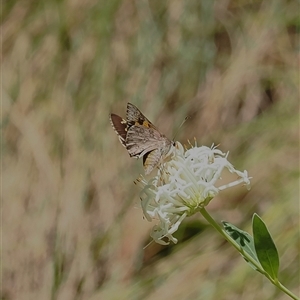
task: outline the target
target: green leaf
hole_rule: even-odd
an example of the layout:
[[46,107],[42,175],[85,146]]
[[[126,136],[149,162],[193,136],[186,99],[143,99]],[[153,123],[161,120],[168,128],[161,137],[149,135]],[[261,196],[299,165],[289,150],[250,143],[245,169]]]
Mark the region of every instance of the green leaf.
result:
[[269,274],[272,279],[277,279],[279,266],[279,258],[277,250],[273,240],[265,224],[260,217],[256,214],[253,215],[252,223],[254,239],[254,243],[257,256],[264,270]]
[[[260,265],[260,263],[257,257],[254,245],[254,241],[252,236],[248,233],[240,229],[232,224],[228,222],[223,221],[222,223],[225,231],[229,234],[231,238],[235,240],[236,243],[240,245],[242,252],[246,252],[247,253]],[[257,268],[243,256],[246,261],[253,269],[257,270]]]

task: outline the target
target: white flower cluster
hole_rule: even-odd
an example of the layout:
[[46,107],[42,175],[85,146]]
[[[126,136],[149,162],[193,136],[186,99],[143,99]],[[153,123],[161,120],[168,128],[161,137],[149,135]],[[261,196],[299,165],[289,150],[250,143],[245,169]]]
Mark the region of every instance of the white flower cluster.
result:
[[[177,244],[177,239],[173,237],[174,233],[185,218],[195,213],[202,207],[206,206],[220,191],[238,184],[243,183],[249,188],[250,182],[247,171],[241,172],[235,169],[227,160],[227,155],[215,148],[209,148],[204,146],[200,147],[196,145],[185,151],[182,145],[177,141],[172,156],[170,160],[161,165],[160,169],[155,177],[149,180],[142,178],[139,181],[143,187],[141,194],[141,204],[144,214],[148,221],[159,220],[158,224],[153,227],[151,235],[155,242],[165,245],[171,241]],[[221,173],[225,168],[238,176],[238,179],[228,184],[216,187],[216,183],[221,177]]]

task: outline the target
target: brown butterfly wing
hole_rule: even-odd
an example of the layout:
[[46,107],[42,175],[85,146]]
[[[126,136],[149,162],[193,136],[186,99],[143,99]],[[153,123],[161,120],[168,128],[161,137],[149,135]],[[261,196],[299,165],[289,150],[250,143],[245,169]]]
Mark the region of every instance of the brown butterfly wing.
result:
[[147,175],[152,172],[152,170],[158,166],[159,164],[163,163],[166,156],[169,151],[171,146],[172,146],[172,142],[167,140],[164,147],[160,147],[150,152],[146,153],[143,157],[143,165],[145,170],[145,174]]
[[127,128],[127,123],[124,119],[117,115],[112,113],[110,116],[110,118],[111,124],[117,134],[120,141],[122,145],[126,148],[126,144]]
[[126,147],[131,157],[143,157],[143,163],[145,170],[145,174],[148,174],[158,165],[169,150],[172,144],[172,142],[164,135],[159,133],[156,129],[150,128],[145,127],[140,125],[130,127],[128,130],[126,140]]
[[127,111],[126,116],[127,122],[129,126],[138,125],[142,125],[148,128],[151,127],[157,130],[157,129],[142,113],[136,106],[130,103],[128,103],[127,106]]
[[130,155],[131,156],[136,157],[140,157],[153,150],[157,148],[158,146],[158,142],[159,142],[155,137],[155,135],[159,134],[155,129],[149,128],[139,125],[134,125],[129,128],[127,133],[126,140],[126,148]]
[[145,172],[146,175],[150,174],[152,171],[161,161],[162,156],[161,153],[160,149],[156,149],[152,151],[147,153],[143,156],[143,164]]
[[133,157],[139,158],[143,156],[143,163],[146,175],[150,173],[163,159],[170,149],[172,143],[165,135],[161,134],[158,130],[141,112],[137,107],[128,102],[127,107],[126,120],[115,114],[110,114],[110,119],[112,126],[116,132],[122,145],[126,148],[130,156]]

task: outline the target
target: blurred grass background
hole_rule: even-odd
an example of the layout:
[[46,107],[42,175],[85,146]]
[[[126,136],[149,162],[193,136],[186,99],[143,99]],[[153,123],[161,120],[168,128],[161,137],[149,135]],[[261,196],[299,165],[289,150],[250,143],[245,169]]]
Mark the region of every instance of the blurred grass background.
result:
[[265,220],[275,240],[281,258],[280,281],[295,293],[299,292],[299,1],[232,1],[176,0],[170,1],[94,0],[20,1],[10,0],[2,4],[2,121],[2,299],[247,299],[284,299],[288,298],[247,265],[243,260],[199,215],[188,219],[178,233],[179,243],[165,248],[152,244],[144,250],[152,224],[143,219],[139,204],[139,189],[132,183],[143,170],[141,161],[130,159],[110,126],[108,116],[111,111],[124,116],[127,102],[132,102],[171,139],[186,115],[191,116],[175,138],[183,143],[196,137],[199,145],[219,144],[222,151],[230,151],[229,160],[240,170],[246,169],[253,178],[251,191],[233,189],[213,200],[207,209],[218,221],[226,220],[251,233],[251,216],[255,211]]

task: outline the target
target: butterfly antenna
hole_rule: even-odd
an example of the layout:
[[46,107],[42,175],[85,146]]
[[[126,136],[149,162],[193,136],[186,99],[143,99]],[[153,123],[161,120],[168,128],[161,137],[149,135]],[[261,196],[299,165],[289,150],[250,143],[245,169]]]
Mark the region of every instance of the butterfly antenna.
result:
[[184,120],[183,120],[178,128],[175,133],[174,138],[173,136],[173,140],[174,142],[176,137],[178,134],[180,129],[189,118],[190,120],[190,116],[186,116]]

